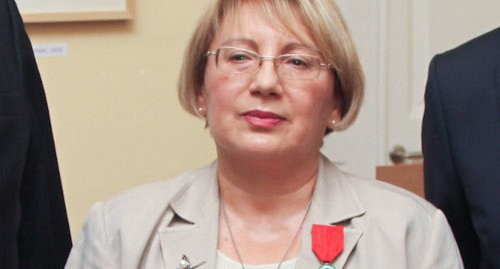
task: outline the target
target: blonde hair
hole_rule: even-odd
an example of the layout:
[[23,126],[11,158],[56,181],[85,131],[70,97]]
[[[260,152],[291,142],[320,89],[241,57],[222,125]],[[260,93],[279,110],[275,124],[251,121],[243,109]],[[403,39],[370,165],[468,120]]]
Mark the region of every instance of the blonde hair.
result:
[[[196,116],[200,117],[197,111],[197,98],[201,93],[203,85],[206,62],[206,54],[213,39],[220,29],[224,19],[238,14],[242,4],[247,3],[259,8],[270,21],[279,21],[292,33],[300,37],[300,33],[295,30],[301,28],[295,27],[299,23],[303,23],[325,60],[332,64],[334,74],[336,78],[335,91],[335,105],[340,106],[341,120],[335,124],[335,131],[343,130],[349,127],[355,120],[359,112],[364,93],[364,76],[358,56],[348,28],[337,5],[331,0],[218,0],[209,7],[199,22],[193,34],[185,53],[184,60],[178,82],[178,92],[180,103],[186,111]],[[298,23],[292,15],[299,15],[302,20]]]

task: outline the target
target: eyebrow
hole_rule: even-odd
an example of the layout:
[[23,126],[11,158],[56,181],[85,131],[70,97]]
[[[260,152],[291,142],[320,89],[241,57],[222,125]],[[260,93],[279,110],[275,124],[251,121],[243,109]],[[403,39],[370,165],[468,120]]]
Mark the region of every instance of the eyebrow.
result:
[[[253,49],[257,49],[258,48],[258,44],[253,40],[249,38],[231,38],[221,43],[221,46],[223,46],[234,43],[241,43],[246,44],[253,48]],[[301,48],[314,51],[316,53],[320,53],[319,49],[318,49],[314,47],[303,43],[297,42],[289,42],[289,43],[285,45],[285,46],[281,51],[285,52],[297,48]]]
[[251,47],[256,48],[258,47],[257,43],[253,40],[248,38],[232,38],[227,40],[220,44],[223,46],[226,45],[233,43],[245,43],[250,45]]
[[305,44],[297,42],[291,42],[284,47],[284,51],[288,51],[296,48],[303,49],[311,50],[319,54],[320,52],[320,50],[312,46]]

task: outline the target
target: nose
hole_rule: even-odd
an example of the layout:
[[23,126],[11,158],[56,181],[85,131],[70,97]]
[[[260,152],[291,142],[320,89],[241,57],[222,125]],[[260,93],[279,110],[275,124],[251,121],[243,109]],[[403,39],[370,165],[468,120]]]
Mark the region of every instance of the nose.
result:
[[260,94],[264,96],[278,96],[282,93],[281,87],[279,84],[279,77],[275,67],[274,58],[268,57],[263,57],[260,64],[259,68],[254,75],[252,82],[249,89],[254,94]]

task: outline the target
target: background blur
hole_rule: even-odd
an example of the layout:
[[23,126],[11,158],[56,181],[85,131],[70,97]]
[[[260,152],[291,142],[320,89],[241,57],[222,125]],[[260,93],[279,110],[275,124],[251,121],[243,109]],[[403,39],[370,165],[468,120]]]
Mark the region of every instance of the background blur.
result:
[[[34,45],[59,43],[67,46],[67,55],[63,57],[41,57],[37,59],[47,95],[70,223],[73,237],[77,235],[90,206],[97,201],[106,199],[130,187],[174,176],[184,171],[207,164],[215,158],[215,148],[203,122],[184,112],[177,101],[176,83],[185,47],[196,22],[209,0],[194,0],[172,1],[156,0],[136,1],[134,19],[125,21],[29,23],[27,29]],[[423,106],[422,100],[428,64],[432,55],[451,48],[473,37],[499,26],[500,0],[484,0],[476,2],[461,0],[338,0],[357,44],[367,78],[366,99],[357,123],[348,131],[331,135],[325,139],[324,153],[346,170],[370,178],[375,176],[375,166],[388,163],[388,151],[396,144],[402,144],[409,150],[420,151],[420,123]]]

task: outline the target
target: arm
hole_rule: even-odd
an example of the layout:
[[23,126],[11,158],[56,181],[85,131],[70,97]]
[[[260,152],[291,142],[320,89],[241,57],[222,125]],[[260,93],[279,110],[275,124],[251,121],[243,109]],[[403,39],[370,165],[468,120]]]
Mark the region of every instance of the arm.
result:
[[72,249],[65,267],[67,269],[98,269],[117,268],[119,267],[115,264],[111,255],[113,253],[111,244],[109,240],[106,228],[104,205],[103,203],[98,203],[91,208],[88,216],[80,235],[79,236]]
[[466,268],[479,268],[479,244],[477,236],[472,225],[471,216],[467,205],[462,182],[460,176],[457,172],[455,161],[453,157],[453,150],[450,146],[450,140],[445,111],[445,105],[443,101],[450,101],[441,97],[445,89],[441,88],[439,62],[440,59],[438,55],[431,61],[425,96],[425,109],[422,128],[422,147],[424,158],[424,162],[425,194],[427,199],[437,207],[441,209],[447,217],[456,239],[463,257]]
[[71,240],[61,184],[46,98],[29,38],[14,0],[0,0],[0,206],[0,268],[47,269],[59,269],[63,267],[71,247]]
[[440,210],[436,210],[432,218],[431,225],[429,226],[431,229],[429,233],[424,234],[427,238],[425,247],[424,248],[425,255],[419,268],[426,268],[431,269],[435,268],[446,269],[463,269],[464,267],[458,248],[451,231],[446,220],[446,218]]

